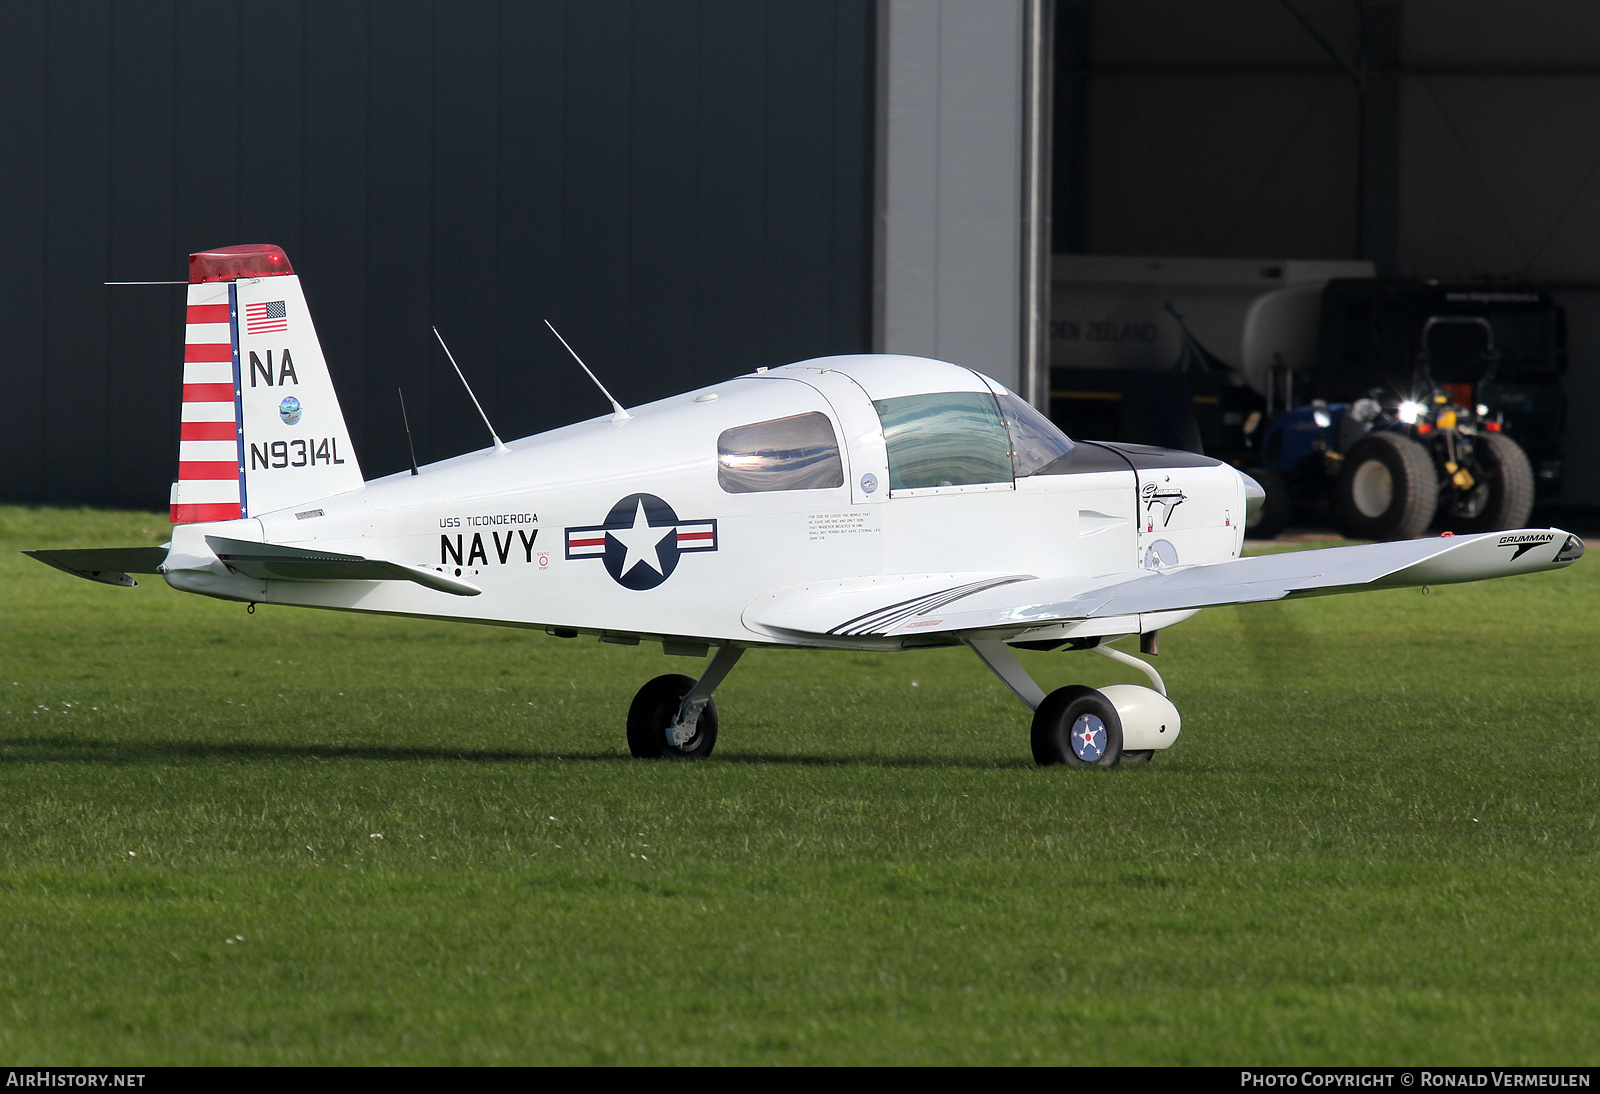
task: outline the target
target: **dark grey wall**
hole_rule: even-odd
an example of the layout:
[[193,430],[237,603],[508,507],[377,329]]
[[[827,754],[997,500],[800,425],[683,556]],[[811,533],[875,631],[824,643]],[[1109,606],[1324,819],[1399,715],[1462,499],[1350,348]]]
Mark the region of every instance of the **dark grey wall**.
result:
[[[1057,195],[1055,249],[1059,252],[1216,257],[1277,257],[1338,259],[1362,257],[1360,112],[1355,83],[1281,0],[1058,0],[1058,64],[1065,70],[1058,85],[1056,163],[1063,188]],[[1346,0],[1293,0],[1292,7],[1349,60],[1360,57],[1360,8]]]
[[[1443,278],[1511,277],[1596,287],[1600,280],[1600,6],[1586,0],[1212,0],[1058,0],[1058,51],[1056,251],[1061,252],[1217,257],[1369,258],[1403,275]],[[1370,93],[1364,103],[1349,68],[1360,70]]]
[[623,402],[634,404],[763,365],[870,347],[872,3],[868,0],[669,0],[286,2],[219,0],[5,0],[0,10],[0,358],[9,416],[0,437],[0,498],[163,507],[176,470],[183,290],[177,287],[102,288],[103,280],[184,277],[187,252],[248,241],[280,243],[301,275],[364,470],[371,477],[407,464],[394,387],[402,384],[423,461],[485,445],[483,429],[428,329],[438,324],[503,437],[512,438],[603,412],[607,407],[539,321],[550,317]]

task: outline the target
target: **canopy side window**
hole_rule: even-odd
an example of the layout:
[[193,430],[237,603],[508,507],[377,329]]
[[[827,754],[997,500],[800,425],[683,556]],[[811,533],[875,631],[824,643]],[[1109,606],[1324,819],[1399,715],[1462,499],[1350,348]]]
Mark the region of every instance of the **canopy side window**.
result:
[[819,411],[727,429],[718,438],[718,483],[726,493],[740,493],[840,488],[844,483],[843,466],[836,434],[827,416]]
[[892,491],[955,486],[1012,483],[1013,473],[1009,436],[994,395],[984,392],[950,392],[893,398],[874,402],[884,430]]
[[997,397],[1010,435],[1014,472],[1017,478],[1032,476],[1075,448],[1074,442],[1043,414],[1015,394],[1004,392]]

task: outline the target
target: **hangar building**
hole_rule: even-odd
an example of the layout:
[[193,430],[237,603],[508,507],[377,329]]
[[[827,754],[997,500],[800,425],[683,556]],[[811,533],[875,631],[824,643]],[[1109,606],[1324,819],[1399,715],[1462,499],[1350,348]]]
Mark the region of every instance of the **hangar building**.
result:
[[1600,388],[1600,12],[1579,0],[1014,0],[529,0],[396,0],[368,3],[15,0],[0,8],[0,363],[11,413],[0,439],[5,500],[163,507],[175,469],[182,326],[180,288],[102,284],[182,278],[187,252],[248,241],[282,244],[302,275],[364,468],[372,476],[407,466],[396,388],[403,388],[423,461],[483,445],[482,427],[428,330],[439,326],[503,436],[521,436],[606,409],[539,320],[551,318],[624,402],[642,402],[759,366],[873,348],[957,359],[994,374],[1040,403],[1047,398],[1051,255],[1369,261],[1380,274],[1538,282],[1557,294],[1569,314],[1564,504],[1600,505],[1600,458],[1580,443]]

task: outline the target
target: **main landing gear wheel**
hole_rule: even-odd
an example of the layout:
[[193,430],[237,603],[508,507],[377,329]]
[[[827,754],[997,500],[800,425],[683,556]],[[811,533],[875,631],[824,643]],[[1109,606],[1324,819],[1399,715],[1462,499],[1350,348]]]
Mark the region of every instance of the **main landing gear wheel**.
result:
[[1072,685],[1050,693],[1035,711],[1031,734],[1032,751],[1036,762],[1043,766],[1062,764],[1078,767],[1111,768],[1123,759],[1123,731],[1116,709],[1100,691],[1081,685]]
[[717,738],[718,718],[715,702],[708,697],[692,726],[675,726],[684,697],[695,687],[696,681],[684,675],[670,674],[652,679],[639,690],[630,707],[627,720],[627,739],[632,756],[643,758],[673,757],[687,759],[699,759],[710,755]]
[[1439,503],[1438,475],[1429,452],[1415,440],[1394,431],[1373,432],[1354,445],[1347,454],[1337,489],[1336,512],[1338,529],[1348,538],[1394,541],[1416,538],[1424,533],[1433,519]]

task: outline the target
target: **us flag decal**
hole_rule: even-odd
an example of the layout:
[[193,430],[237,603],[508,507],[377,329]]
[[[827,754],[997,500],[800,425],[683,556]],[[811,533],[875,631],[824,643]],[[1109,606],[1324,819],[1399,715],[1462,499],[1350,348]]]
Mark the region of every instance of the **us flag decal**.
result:
[[281,301],[249,303],[245,304],[246,334],[251,336],[287,331],[286,301]]

